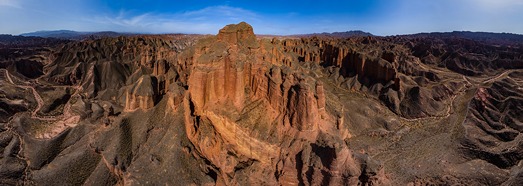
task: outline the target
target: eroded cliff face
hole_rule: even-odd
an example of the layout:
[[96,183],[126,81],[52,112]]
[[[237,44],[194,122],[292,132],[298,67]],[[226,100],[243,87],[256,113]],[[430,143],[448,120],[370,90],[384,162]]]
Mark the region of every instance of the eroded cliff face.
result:
[[175,78],[179,78],[179,74],[183,74],[182,69],[172,68],[176,61],[177,55],[180,51],[193,44],[195,38],[190,38],[176,35],[174,36],[123,37],[113,38],[106,38],[81,42],[72,42],[65,45],[59,50],[52,54],[53,60],[44,68],[46,75],[41,79],[50,83],[68,86],[77,86],[82,89],[82,94],[88,98],[100,98],[118,100],[125,103],[126,88],[131,85],[136,83],[142,75],[152,75],[154,80],[159,82],[153,88],[156,93],[165,93],[166,86],[165,80],[174,81]]
[[[465,82],[454,82],[446,84],[442,84],[434,72],[427,67],[416,65],[421,63],[418,58],[413,58],[406,47],[368,37],[344,39],[313,38],[289,39],[279,40],[275,39],[269,40],[260,40],[260,47],[258,60],[289,67],[300,65],[316,68],[323,67],[322,72],[327,74],[337,85],[350,90],[361,91],[377,97],[392,110],[396,113],[408,118],[417,118],[431,116],[443,116],[448,108],[443,106],[450,101],[454,94],[464,86]],[[418,89],[422,91],[423,97],[419,99]],[[427,105],[420,108],[410,109],[417,105]],[[434,91],[438,93],[423,93],[428,91]],[[423,99],[431,99],[426,102]],[[431,89],[427,87],[436,87]],[[302,63],[297,64],[292,62]]]
[[[266,41],[257,41],[251,26],[245,23],[229,25],[222,29],[215,38],[210,38],[195,45],[194,62],[188,81],[188,92],[185,102],[186,132],[195,149],[195,157],[204,159],[207,163],[206,168],[209,174],[216,175],[216,182],[227,185],[246,184],[277,184],[290,185],[327,183],[336,184],[348,183],[354,184],[387,183],[385,176],[379,167],[368,168],[362,166],[373,160],[355,158],[338,131],[331,129],[336,127],[336,119],[325,108],[325,96],[322,82],[313,79],[296,68],[285,66],[286,59],[293,59],[282,46],[275,45],[268,49],[261,47]],[[361,175],[369,176],[369,180],[358,180]]]

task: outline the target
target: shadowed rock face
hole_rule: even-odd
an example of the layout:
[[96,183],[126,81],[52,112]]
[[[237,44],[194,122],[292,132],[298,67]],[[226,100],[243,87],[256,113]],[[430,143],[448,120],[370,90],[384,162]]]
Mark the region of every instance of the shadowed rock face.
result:
[[519,185],[522,179],[521,122],[523,72],[520,68],[521,55],[519,45],[494,46],[490,43],[459,38],[408,36],[331,38],[327,37],[279,38],[257,38],[250,24],[244,22],[225,26],[214,36],[180,35],[134,36],[78,41],[4,38],[0,46],[0,146],[3,153],[0,163],[0,183],[38,185],[191,185],[424,185],[428,184],[445,185]]

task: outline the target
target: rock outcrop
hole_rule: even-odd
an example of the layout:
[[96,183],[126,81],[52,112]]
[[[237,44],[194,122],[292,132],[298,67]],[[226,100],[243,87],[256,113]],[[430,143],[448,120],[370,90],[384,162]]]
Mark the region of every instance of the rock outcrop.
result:
[[[85,95],[90,98],[101,97],[115,99],[119,99],[124,97],[122,89],[126,86],[133,84],[142,75],[151,75],[160,81],[157,85],[160,93],[165,93],[166,85],[164,79],[167,78],[172,81],[176,77],[172,77],[173,74],[184,74],[181,69],[172,65],[176,63],[176,59],[179,52],[194,43],[195,38],[173,35],[175,36],[120,37],[114,38],[105,38],[94,40],[89,40],[82,42],[70,42],[56,52],[52,54],[54,59],[44,70],[47,74],[41,79],[54,84],[77,86],[81,86]],[[135,73],[136,77],[130,77]],[[122,100],[124,106],[125,100]],[[132,79],[135,81],[128,81]]]
[[168,100],[168,105],[172,106],[172,108],[176,110],[182,103],[184,100],[185,92],[186,90],[180,84],[176,83],[169,83],[169,86],[166,93]]
[[[228,25],[219,32],[217,38],[211,38],[194,46],[196,51],[190,59],[195,59],[188,81],[188,94],[185,101],[186,132],[195,149],[196,157],[210,161],[205,170],[217,175],[216,182],[226,184],[316,184],[316,181],[304,179],[312,174],[318,180],[340,184],[351,178],[353,183],[357,183],[363,167],[364,160],[355,160],[342,139],[331,141],[327,144],[318,144],[319,136],[335,136],[339,133],[322,128],[336,128],[336,120],[327,112],[323,83],[315,80],[299,72],[297,68],[281,66],[290,61],[279,61],[277,55],[285,56],[283,47],[277,46],[269,50],[270,46],[263,48],[265,40],[257,41],[250,26],[244,23],[236,25]],[[334,145],[340,148],[326,158],[322,149],[329,145]],[[266,179],[244,178],[245,171],[264,177]],[[312,173],[306,167],[317,167]],[[322,163],[316,162],[316,158],[322,159]],[[380,172],[373,170],[374,175]],[[288,143],[297,140],[301,142]]]
[[157,86],[157,81],[152,76],[144,75],[131,87],[127,90],[126,95],[125,109],[131,111],[139,108],[140,109],[146,110],[150,108],[154,107],[156,99],[158,98],[158,92],[156,88]]
[[223,28],[219,30],[219,32],[217,36],[217,40],[225,42],[229,44],[236,45],[241,45],[245,47],[255,47],[257,43],[256,42],[256,37],[254,34],[253,28],[248,24],[244,22],[235,25],[234,24],[228,25]]
[[291,125],[300,131],[312,131],[317,130],[318,125],[319,121],[319,111],[317,102],[311,89],[307,84],[300,83],[292,87],[289,93],[290,98],[288,107],[289,121]]

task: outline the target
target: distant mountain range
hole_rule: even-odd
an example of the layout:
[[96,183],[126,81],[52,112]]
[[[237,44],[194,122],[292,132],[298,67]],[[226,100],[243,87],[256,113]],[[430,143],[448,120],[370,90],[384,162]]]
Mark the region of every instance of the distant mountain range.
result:
[[0,34],[0,48],[3,48],[4,46],[13,47],[32,47],[39,46],[37,47],[48,46],[52,46],[57,44],[60,43],[66,42],[68,40],[53,38],[47,38],[32,36],[17,36]]
[[[423,37],[446,38],[454,37],[455,38],[462,38],[497,45],[508,45],[523,44],[523,35],[518,34],[506,33],[477,32],[465,31],[454,31],[452,32],[441,32],[423,33],[404,35],[397,35],[404,37]],[[54,30],[50,31],[39,31],[21,34],[18,36],[33,37],[52,38],[72,40],[95,39],[105,37],[115,37],[122,36],[139,35],[139,33],[122,33],[110,31],[98,32],[81,32],[69,30]],[[307,34],[288,35],[291,37],[330,37],[337,38],[360,37],[374,36],[373,34],[359,30],[354,30],[352,31],[326,33],[328,32]],[[275,35],[261,35],[259,36],[276,37]],[[385,36],[388,37],[396,37],[394,36]]]
[[49,38],[56,38],[63,39],[76,40],[80,40],[88,38],[112,37],[124,36],[133,35],[137,35],[134,33],[122,33],[110,31],[96,32],[82,32],[67,30],[55,30],[51,31],[39,31],[27,33],[20,34],[20,36],[27,36]]
[[291,36],[302,37],[312,37],[316,36],[325,37],[346,38],[351,37],[359,37],[374,36],[373,34],[359,30],[352,30],[354,31],[336,32],[329,33],[327,32],[320,33],[304,34],[293,35]]
[[51,37],[56,38],[62,38],[69,37],[69,38],[73,37],[77,37],[82,35],[86,35],[94,33],[95,32],[80,32],[68,30],[54,30],[52,31],[40,31],[25,33],[19,35],[28,37],[26,36],[42,37],[47,38]]

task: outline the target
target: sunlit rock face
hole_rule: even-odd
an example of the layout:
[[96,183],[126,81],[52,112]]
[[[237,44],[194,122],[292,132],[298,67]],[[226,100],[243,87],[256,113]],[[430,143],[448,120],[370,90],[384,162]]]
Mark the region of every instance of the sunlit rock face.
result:
[[[199,158],[210,161],[207,170],[217,175],[216,182],[224,184],[318,184],[322,180],[332,180],[332,184],[358,183],[358,178],[366,168],[361,166],[366,160],[355,160],[338,131],[330,131],[329,128],[336,128],[336,119],[325,111],[326,104],[323,83],[302,73],[296,68],[285,66],[284,58],[269,58],[264,56],[281,56],[296,57],[286,53],[283,47],[276,45],[270,50],[260,47],[265,41],[256,39],[251,26],[245,23],[235,25],[228,25],[219,31],[217,36],[195,45],[194,62],[188,81],[188,92],[185,109],[186,118],[185,122],[187,135],[194,146]],[[321,140],[326,136],[332,136],[333,140],[320,144],[317,140]],[[378,168],[374,172],[376,177],[384,177]],[[302,179],[313,175],[316,181]],[[383,179],[377,179],[371,182],[385,182]],[[333,170],[325,173],[320,170]],[[329,164],[316,162],[321,160]],[[245,177],[247,173],[252,176]]]
[[158,92],[154,90],[157,86],[157,82],[150,76],[144,75],[134,84],[128,90],[126,94],[126,100],[125,109],[128,110],[142,109],[145,110],[153,107],[155,103],[155,99],[158,95]]

